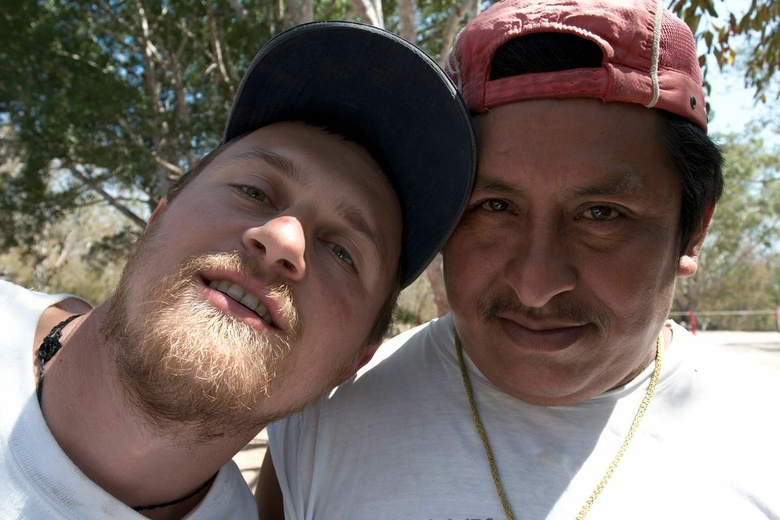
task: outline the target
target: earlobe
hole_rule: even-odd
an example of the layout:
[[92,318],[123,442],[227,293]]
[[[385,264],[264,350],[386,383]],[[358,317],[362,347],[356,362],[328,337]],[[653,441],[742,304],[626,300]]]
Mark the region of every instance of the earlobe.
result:
[[702,244],[707,233],[712,216],[714,212],[714,206],[708,206],[705,210],[704,214],[695,233],[691,237],[687,248],[679,260],[677,274],[680,277],[692,276],[696,273],[698,266],[698,259]]
[[680,257],[678,265],[677,276],[680,277],[688,277],[693,275],[696,273],[698,266],[698,250],[696,255],[692,255],[686,254]]
[[151,215],[147,222],[147,229],[150,224],[156,220],[156,219],[161,213],[167,205],[167,197],[163,196],[155,209]]

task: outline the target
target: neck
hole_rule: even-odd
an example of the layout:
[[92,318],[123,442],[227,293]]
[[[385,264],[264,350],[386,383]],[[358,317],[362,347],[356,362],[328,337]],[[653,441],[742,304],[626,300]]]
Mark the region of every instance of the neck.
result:
[[[185,496],[202,485],[254,437],[258,430],[201,441],[184,427],[168,428],[153,425],[132,403],[116,378],[111,345],[105,343],[99,329],[104,309],[99,308],[65,327],[62,339],[62,350],[46,365],[42,401],[42,412],[49,428],[62,449],[84,474],[118,499],[131,506],[166,503]],[[152,518],[178,518],[193,508],[206,493],[206,488],[194,498],[169,509],[176,509],[177,513],[171,516],[170,511],[152,510],[142,513]],[[57,315],[46,319],[40,329],[52,328],[59,320]]]
[[[655,341],[653,344],[653,348],[647,351],[645,355],[635,369],[630,372],[620,381],[609,389],[610,390],[620,387],[630,382],[645,370],[655,360],[657,355]],[[661,329],[659,332],[661,335],[661,339],[660,348],[665,350],[671,341],[671,329],[665,322]],[[658,338],[658,334],[656,334],[655,338]]]
[[[636,356],[629,362],[624,360],[622,365],[616,362],[606,364],[606,369],[582,371],[581,365],[569,362],[559,364],[554,360],[546,359],[536,364],[527,362],[525,367],[518,363],[519,367],[512,377],[502,376],[501,371],[492,370],[489,363],[481,364],[479,348],[474,348],[464,340],[463,349],[482,375],[505,394],[529,404],[540,406],[568,406],[589,400],[611,390],[622,386],[633,380],[653,363],[656,353],[656,342],[659,332],[662,336],[662,349],[668,348],[672,340],[672,330],[668,323],[661,323],[653,336],[648,335],[641,350],[632,351],[627,354]],[[456,320],[456,333],[459,333]],[[583,378],[583,374],[591,376]]]

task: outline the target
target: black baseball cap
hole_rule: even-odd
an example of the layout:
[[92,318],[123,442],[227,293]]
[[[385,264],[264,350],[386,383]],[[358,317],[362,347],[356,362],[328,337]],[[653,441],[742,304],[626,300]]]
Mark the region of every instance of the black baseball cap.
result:
[[388,31],[369,25],[343,21],[322,21],[299,25],[276,35],[263,46],[247,70],[238,88],[223,136],[223,143],[272,123],[289,120],[333,122],[355,131],[383,168],[398,196],[403,216],[402,254],[402,287],[406,287],[416,279],[440,250],[458,222],[472,190],[476,169],[476,144],[469,113],[455,87],[438,65],[419,48]]

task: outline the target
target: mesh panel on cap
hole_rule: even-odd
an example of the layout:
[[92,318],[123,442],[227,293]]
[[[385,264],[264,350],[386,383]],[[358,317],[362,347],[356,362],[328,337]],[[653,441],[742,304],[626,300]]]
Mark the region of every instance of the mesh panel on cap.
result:
[[700,76],[700,69],[698,65],[698,54],[689,33],[687,25],[678,18],[671,15],[669,11],[664,10],[661,28],[661,34],[659,64],[659,68],[672,69],[695,78]]

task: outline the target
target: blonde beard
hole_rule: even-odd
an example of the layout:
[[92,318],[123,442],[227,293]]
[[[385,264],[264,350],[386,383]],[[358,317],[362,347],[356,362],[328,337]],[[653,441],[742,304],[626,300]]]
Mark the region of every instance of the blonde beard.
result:
[[270,386],[283,387],[284,374],[279,373],[280,365],[290,352],[291,346],[300,335],[300,326],[291,296],[284,286],[277,285],[270,296],[282,305],[283,320],[291,326],[286,336],[265,334],[223,313],[204,300],[194,281],[204,268],[223,268],[252,273],[252,266],[236,254],[203,255],[186,262],[175,276],[164,279],[143,296],[143,303],[129,314],[127,297],[133,272],[145,259],[150,258],[143,240],[128,264],[112,303],[105,331],[107,338],[117,346],[116,357],[117,376],[131,402],[156,429],[169,433],[179,433],[196,442],[207,441],[221,436],[255,432],[269,422],[295,410],[277,410],[272,416],[258,411],[269,395]]

